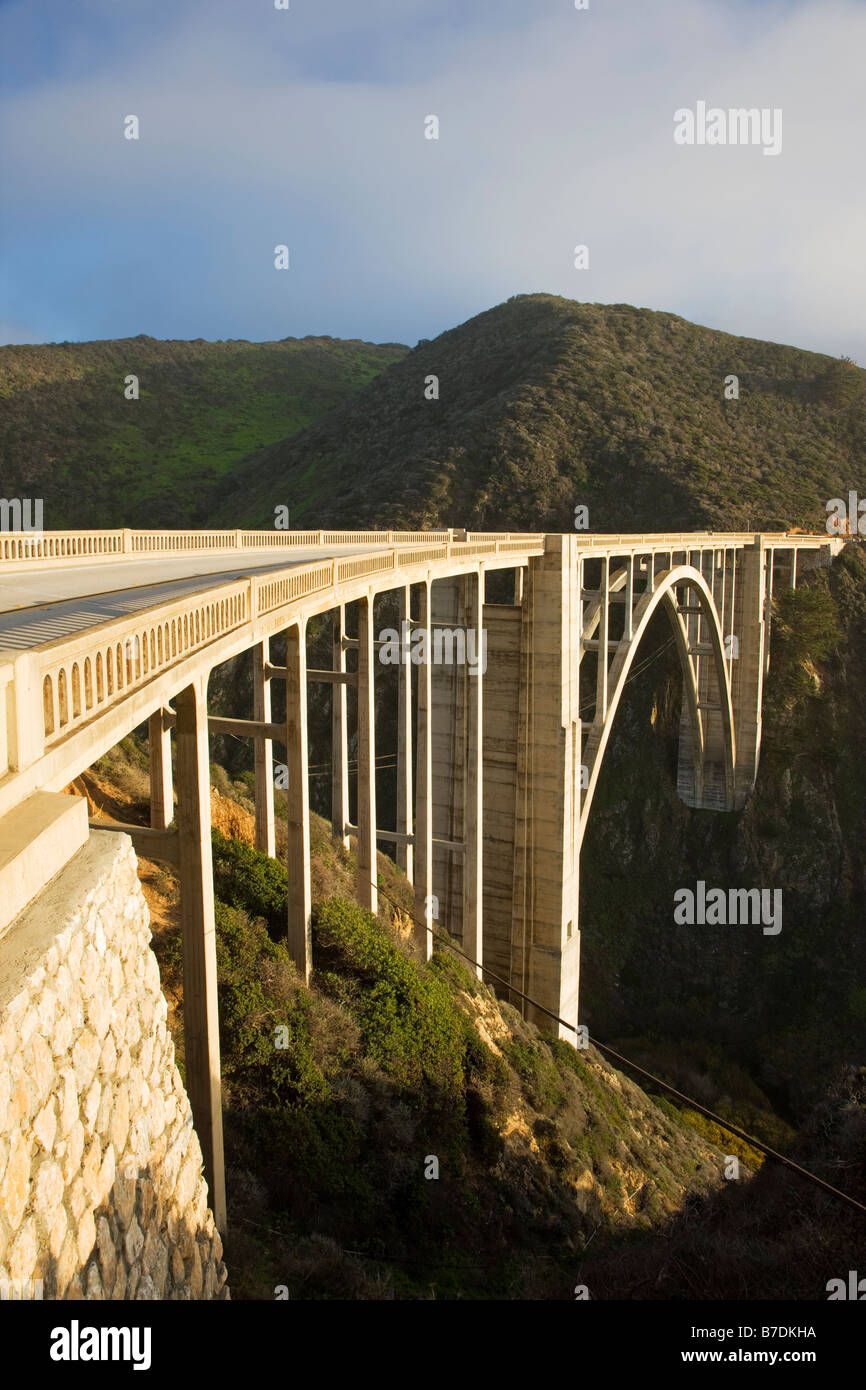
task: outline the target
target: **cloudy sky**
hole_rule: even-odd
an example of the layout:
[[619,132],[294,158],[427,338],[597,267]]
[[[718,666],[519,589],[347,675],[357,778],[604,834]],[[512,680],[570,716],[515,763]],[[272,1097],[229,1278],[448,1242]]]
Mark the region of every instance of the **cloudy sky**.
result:
[[[866,117],[863,102],[866,0],[593,0],[581,11],[569,0],[291,0],[287,11],[268,0],[0,0],[0,342],[83,340],[127,336],[270,339],[315,334],[415,343],[519,292],[546,291],[578,299],[662,308],[707,325],[866,360]],[[760,146],[675,144],[674,111],[709,106],[781,109],[782,152],[767,157]],[[289,246],[290,269],[274,269],[274,247]],[[139,117],[140,140],[123,138],[126,116]],[[589,246],[589,269],[574,268],[575,245]],[[424,138],[428,115],[439,118],[439,140]]]

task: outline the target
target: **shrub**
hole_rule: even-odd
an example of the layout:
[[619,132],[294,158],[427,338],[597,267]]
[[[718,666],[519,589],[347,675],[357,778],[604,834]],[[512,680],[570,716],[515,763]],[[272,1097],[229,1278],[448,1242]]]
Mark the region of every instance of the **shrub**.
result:
[[273,938],[285,937],[287,913],[287,869],[280,862],[260,853],[244,841],[226,838],[217,830],[212,831],[212,846],[215,894],[223,903],[243,910],[251,916],[264,919]]

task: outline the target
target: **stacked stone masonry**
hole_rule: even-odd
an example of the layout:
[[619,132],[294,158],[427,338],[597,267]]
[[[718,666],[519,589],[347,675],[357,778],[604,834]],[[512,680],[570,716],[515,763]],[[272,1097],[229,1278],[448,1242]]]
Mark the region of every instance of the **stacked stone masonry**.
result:
[[156,959],[150,948],[149,914],[136,873],[136,859],[128,836],[98,832],[16,920],[0,943],[0,1294],[5,1297],[41,1296],[47,1299],[227,1299],[229,1295],[221,1242],[208,1206],[201,1151],[186,1093],[176,1066]]

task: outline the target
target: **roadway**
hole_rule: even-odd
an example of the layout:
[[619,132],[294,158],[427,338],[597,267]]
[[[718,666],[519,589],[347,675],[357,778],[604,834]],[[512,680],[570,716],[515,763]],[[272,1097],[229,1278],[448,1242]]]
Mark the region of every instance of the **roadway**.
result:
[[0,651],[21,651],[37,647],[117,617],[144,610],[174,598],[241,579],[253,573],[261,574],[383,547],[355,544],[347,546],[303,547],[288,549],[276,560],[273,549],[230,554],[140,559],[71,567],[48,565],[43,570],[0,575]]

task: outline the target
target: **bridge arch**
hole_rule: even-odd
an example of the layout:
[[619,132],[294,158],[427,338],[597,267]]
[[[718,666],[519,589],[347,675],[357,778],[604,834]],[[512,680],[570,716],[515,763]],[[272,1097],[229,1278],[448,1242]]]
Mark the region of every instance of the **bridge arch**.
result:
[[642,595],[634,609],[631,638],[621,640],[608,675],[610,693],[604,719],[592,725],[584,751],[584,762],[588,769],[588,783],[581,802],[580,823],[581,837],[585,831],[604,756],[619,703],[641,641],[656,610],[662,607],[670,620],[683,678],[683,700],[687,701],[692,740],[692,755],[699,798],[706,754],[706,733],[695,668],[689,646],[689,636],[678,602],[678,590],[689,590],[696,600],[710,645],[722,733],[726,808],[734,809],[735,724],[722,629],[713,595],[702,574],[691,565],[678,565],[657,575],[652,590]]

